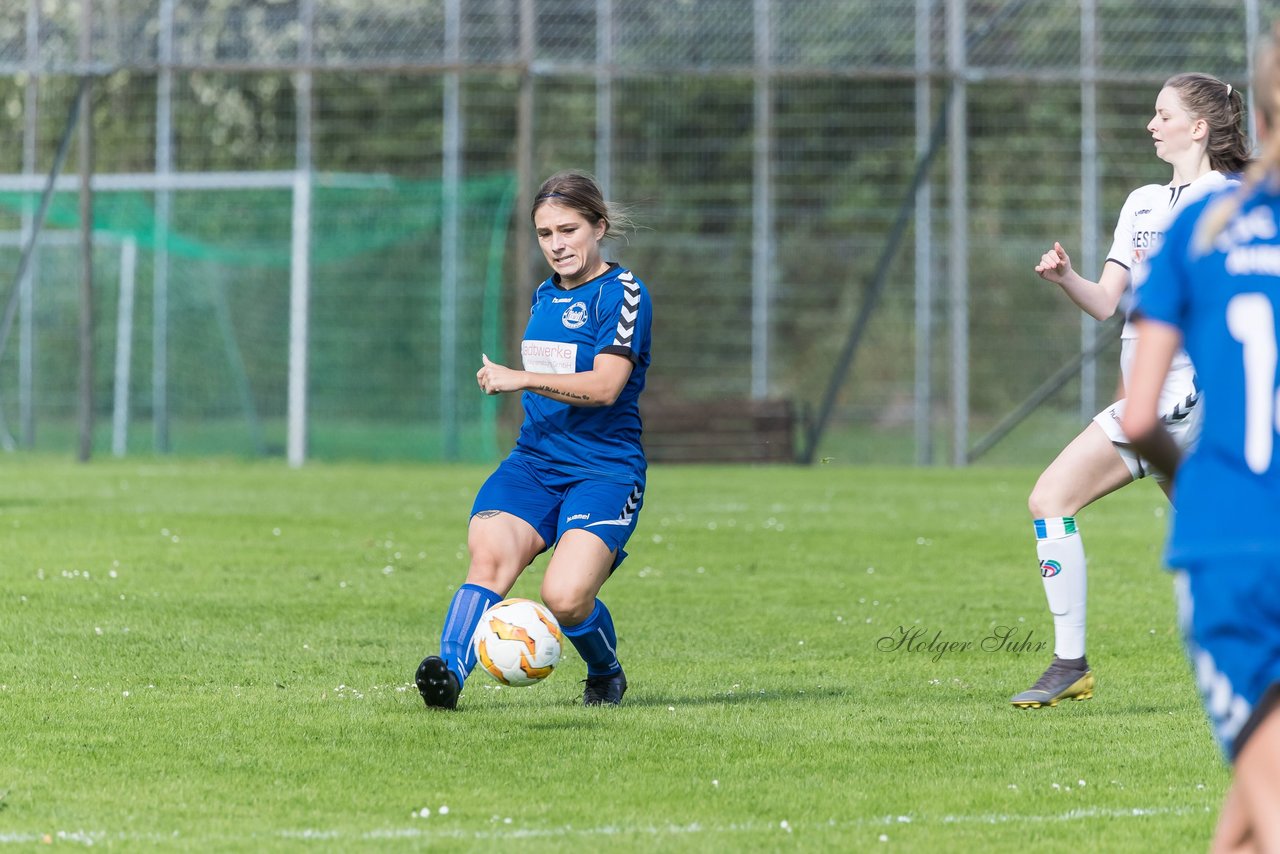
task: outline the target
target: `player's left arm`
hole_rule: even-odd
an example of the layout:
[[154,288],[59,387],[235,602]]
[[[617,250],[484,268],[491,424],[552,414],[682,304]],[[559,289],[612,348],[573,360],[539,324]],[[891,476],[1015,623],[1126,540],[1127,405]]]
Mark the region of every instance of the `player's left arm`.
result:
[[560,402],[578,406],[594,407],[611,405],[615,402],[631,375],[633,364],[629,358],[609,353],[596,354],[591,370],[567,374],[543,373],[518,370],[494,363],[482,354],[483,364],[477,375],[477,382],[484,392],[491,395],[527,390]]
[[1177,327],[1153,319],[1139,318],[1136,322],[1139,332],[1130,378],[1122,429],[1137,451],[1164,474],[1172,476],[1180,462],[1181,452],[1160,418],[1158,407],[1159,396],[1172,361],[1182,342],[1182,336]]

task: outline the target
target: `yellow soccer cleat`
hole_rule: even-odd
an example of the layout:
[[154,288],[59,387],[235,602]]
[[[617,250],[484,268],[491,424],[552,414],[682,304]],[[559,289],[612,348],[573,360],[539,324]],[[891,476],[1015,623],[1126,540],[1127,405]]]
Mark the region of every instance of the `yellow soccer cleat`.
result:
[[1020,708],[1039,708],[1046,705],[1052,707],[1056,706],[1060,700],[1068,699],[1077,700],[1086,700],[1092,698],[1095,684],[1094,677],[1083,657],[1079,666],[1073,661],[1070,665],[1055,656],[1053,661],[1035,684],[1029,689],[1011,698],[1011,704]]

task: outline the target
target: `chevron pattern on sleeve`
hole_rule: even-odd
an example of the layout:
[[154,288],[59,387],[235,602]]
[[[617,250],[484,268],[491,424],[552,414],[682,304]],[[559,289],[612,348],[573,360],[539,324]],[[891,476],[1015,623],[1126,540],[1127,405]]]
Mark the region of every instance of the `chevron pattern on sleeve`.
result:
[[619,275],[619,280],[624,286],[624,298],[622,307],[613,345],[627,347],[632,346],[641,297],[640,286],[635,280],[633,274],[629,271]]

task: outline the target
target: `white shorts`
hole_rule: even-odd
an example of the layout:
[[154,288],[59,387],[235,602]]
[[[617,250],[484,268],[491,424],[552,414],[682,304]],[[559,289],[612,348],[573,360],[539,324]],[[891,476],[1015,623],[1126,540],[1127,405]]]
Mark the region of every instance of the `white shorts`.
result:
[[[1188,363],[1171,371],[1161,391],[1158,406],[1164,425],[1184,454],[1193,448],[1199,436],[1203,418],[1202,392],[1196,384],[1194,368]],[[1092,421],[1100,426],[1115,447],[1135,480],[1151,475],[1161,482],[1168,480],[1164,475],[1152,469],[1147,461],[1137,454],[1121,427],[1126,401],[1121,400],[1112,404],[1096,415]]]

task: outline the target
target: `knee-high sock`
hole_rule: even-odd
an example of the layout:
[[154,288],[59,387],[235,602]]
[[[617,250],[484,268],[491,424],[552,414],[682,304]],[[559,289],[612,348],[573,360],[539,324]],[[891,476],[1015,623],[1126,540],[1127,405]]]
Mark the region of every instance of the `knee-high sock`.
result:
[[441,657],[458,678],[461,686],[475,665],[476,659],[472,639],[481,617],[487,609],[501,600],[502,596],[482,586],[467,583],[462,585],[454,595],[447,611],[441,634]]
[[587,665],[588,676],[600,676],[617,674],[621,669],[616,652],[617,641],[611,614],[602,601],[596,599],[594,608],[590,616],[582,622],[573,626],[563,626],[562,630],[572,643]]
[[1054,619],[1055,633],[1055,653],[1059,658],[1073,659],[1085,656],[1086,600],[1086,560],[1081,537],[1073,517],[1051,517],[1034,521],[1037,540],[1037,552],[1047,600]]

